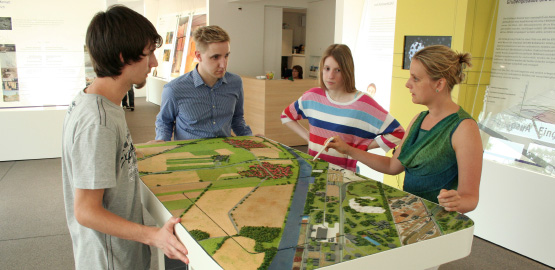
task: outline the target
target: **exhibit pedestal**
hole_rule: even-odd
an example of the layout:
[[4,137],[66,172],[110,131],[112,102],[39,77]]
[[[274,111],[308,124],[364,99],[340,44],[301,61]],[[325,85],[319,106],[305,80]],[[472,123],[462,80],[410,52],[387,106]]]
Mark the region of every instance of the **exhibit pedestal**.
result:
[[61,157],[63,123],[67,110],[67,106],[59,106],[55,107],[47,107],[8,109],[2,109],[0,112],[0,121],[3,127],[0,137],[0,161],[24,160],[33,159],[56,158]]
[[[141,194],[143,205],[161,227],[171,216],[181,217],[182,222],[175,226],[175,233],[188,249],[191,269],[295,269],[364,269],[370,267],[377,269],[427,269],[470,255],[473,238],[474,222],[462,214],[448,211],[436,204],[333,165],[263,137],[241,136],[228,138],[217,138],[167,142],[137,145],[139,171],[141,175]],[[164,269],[162,255],[159,268]]]
[[550,176],[533,172],[520,168],[509,166],[488,160],[483,161],[482,181],[480,185],[480,201],[476,209],[467,215],[476,222],[475,228],[476,236],[549,266],[555,268],[555,259],[551,245],[555,240],[555,236],[552,232],[552,227],[555,222],[555,216],[547,213],[553,213],[552,192],[555,188],[555,179]]

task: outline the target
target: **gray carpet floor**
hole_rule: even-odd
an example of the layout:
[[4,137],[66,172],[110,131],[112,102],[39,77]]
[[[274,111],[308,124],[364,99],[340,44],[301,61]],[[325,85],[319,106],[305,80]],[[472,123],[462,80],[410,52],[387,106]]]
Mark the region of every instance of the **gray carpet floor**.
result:
[[[60,158],[49,159],[0,162],[0,269],[74,269],[71,239],[66,225],[62,191]],[[440,270],[464,269],[553,269],[542,264],[477,237],[474,237],[471,254],[465,258],[440,266]],[[154,124],[155,118],[159,110],[159,106],[146,102],[144,97],[135,99],[135,112],[127,111],[126,116],[129,128],[135,143],[143,143],[154,139],[155,133]],[[184,269],[184,265],[170,260],[166,260],[166,269]],[[154,225],[154,220],[147,214],[145,218],[147,224]],[[153,256],[152,269],[158,269],[156,256]],[[295,147],[302,151],[306,151],[306,147]]]

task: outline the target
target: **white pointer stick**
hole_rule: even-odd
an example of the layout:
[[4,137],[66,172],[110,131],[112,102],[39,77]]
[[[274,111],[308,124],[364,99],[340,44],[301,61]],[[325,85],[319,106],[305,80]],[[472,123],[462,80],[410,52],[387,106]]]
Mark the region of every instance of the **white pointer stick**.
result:
[[324,150],[327,146],[329,143],[330,142],[334,140],[334,137],[331,137],[329,138],[325,141],[324,146],[317,154],[313,159],[314,162]]

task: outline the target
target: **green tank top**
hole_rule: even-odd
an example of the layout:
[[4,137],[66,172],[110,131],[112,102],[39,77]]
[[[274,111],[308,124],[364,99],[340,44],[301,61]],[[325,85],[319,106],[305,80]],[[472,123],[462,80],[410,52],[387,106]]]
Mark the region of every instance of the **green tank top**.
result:
[[466,119],[473,119],[470,115],[461,108],[456,112],[444,118],[428,131],[421,129],[421,125],[424,119],[429,113],[429,111],[425,111],[420,114],[414,122],[408,135],[404,142],[398,159],[405,168],[405,178],[403,190],[433,202],[438,203],[437,197],[441,189],[457,189],[458,185],[458,169],[455,151],[453,150],[451,139],[453,134],[460,122]]

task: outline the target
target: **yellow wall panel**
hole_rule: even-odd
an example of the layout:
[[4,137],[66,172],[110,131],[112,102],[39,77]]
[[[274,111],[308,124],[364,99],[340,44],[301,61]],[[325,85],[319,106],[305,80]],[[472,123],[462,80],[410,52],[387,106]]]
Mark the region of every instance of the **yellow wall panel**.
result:
[[492,0],[470,0],[469,4],[467,20],[468,20],[465,36],[465,45],[463,51],[470,52],[473,58],[472,62],[473,66],[467,74],[467,78],[465,82],[468,86],[465,92],[459,94],[459,104],[476,119],[483,105],[483,100],[486,88],[485,85],[489,85],[495,36],[495,32],[498,1]]

